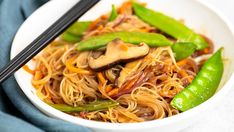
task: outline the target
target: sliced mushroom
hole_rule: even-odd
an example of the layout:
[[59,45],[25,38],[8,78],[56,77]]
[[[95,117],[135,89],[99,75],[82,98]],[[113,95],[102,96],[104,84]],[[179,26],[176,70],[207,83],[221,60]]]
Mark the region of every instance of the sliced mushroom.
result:
[[90,57],[88,61],[89,65],[90,68],[94,70],[100,70],[105,68],[109,68],[109,67],[122,61],[124,61],[136,59],[144,56],[148,54],[150,49],[148,45],[144,43],[142,43],[138,45],[128,44],[118,39],[116,39],[109,43],[107,46],[105,54],[97,58]]

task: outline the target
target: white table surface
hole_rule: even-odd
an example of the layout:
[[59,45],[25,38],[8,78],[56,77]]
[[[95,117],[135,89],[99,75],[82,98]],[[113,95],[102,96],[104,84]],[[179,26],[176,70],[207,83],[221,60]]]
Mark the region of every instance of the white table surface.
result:
[[[234,87],[233,89],[227,96],[221,105],[215,109],[199,121],[192,126],[181,131],[182,132],[234,132]],[[202,0],[205,1],[214,7],[231,21],[234,26],[234,0]],[[233,56],[234,58],[234,53]]]

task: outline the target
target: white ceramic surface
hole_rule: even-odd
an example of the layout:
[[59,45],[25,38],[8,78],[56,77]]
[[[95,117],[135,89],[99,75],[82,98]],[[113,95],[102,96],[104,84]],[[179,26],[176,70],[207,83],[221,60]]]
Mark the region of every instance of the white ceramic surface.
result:
[[[234,42],[233,33],[230,25],[227,21],[211,8],[201,2],[194,0],[140,0],[140,1],[149,3],[148,7],[165,13],[178,19],[183,18],[188,26],[196,30],[197,32],[205,34],[214,41],[216,49],[222,46],[225,48],[224,57],[228,59],[225,63],[225,73],[221,82],[220,89],[212,98],[200,105],[188,111],[178,115],[160,120],[149,121],[149,122],[125,124],[119,124],[105,123],[85,120],[68,115],[50,107],[43,102],[35,95],[35,91],[31,84],[31,76],[21,69],[17,72],[15,74],[16,79],[24,93],[36,107],[46,114],[53,117],[58,118],[81,125],[86,126],[96,131],[108,132],[112,131],[115,132],[122,131],[131,132],[131,131],[138,132],[145,131],[152,132],[150,131],[165,132],[178,131],[194,123],[220,103],[227,93],[232,87],[232,83],[234,80],[234,75],[232,74],[234,70],[234,66],[232,54],[234,47]],[[53,0],[44,5],[30,16],[20,28],[14,39],[11,52],[11,58],[13,57],[42,32],[74,4],[77,0],[71,0],[67,1],[63,0]],[[83,16],[80,20],[92,20],[105,13],[111,10],[111,4],[120,5],[123,0],[113,1],[107,0],[103,0]],[[30,61],[29,65],[33,65]]]

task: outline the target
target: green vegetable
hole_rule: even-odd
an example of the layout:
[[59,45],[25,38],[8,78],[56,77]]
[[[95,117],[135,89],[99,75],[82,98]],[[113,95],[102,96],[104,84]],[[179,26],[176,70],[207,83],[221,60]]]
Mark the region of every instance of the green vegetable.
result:
[[184,42],[179,42],[177,43],[176,43],[172,45],[172,49],[175,55],[176,60],[178,61],[188,57],[189,56],[193,54],[196,49],[196,45],[192,44],[194,43]]
[[81,40],[81,36],[77,36],[72,34],[68,32],[64,32],[60,37],[62,38],[62,40],[69,42],[79,42]]
[[222,52],[222,48],[221,48],[210,58],[208,59],[202,67],[200,71],[191,84],[175,96],[171,102],[171,105],[181,111],[185,111],[190,109],[200,104],[210,98],[216,91],[220,83],[223,72],[223,64],[221,52]]
[[208,45],[204,38],[203,38],[198,34],[194,32],[183,24],[174,19],[159,12],[156,12],[152,10],[148,9],[137,3],[133,3],[133,9],[136,15],[141,19],[147,23],[155,27],[168,34],[177,39],[181,42],[190,42],[194,43],[197,47],[197,50],[200,50],[206,48]]
[[86,21],[88,22],[77,22],[79,21],[76,22],[73,24],[60,36],[62,40],[70,42],[76,42],[80,41],[80,40],[83,35],[83,34],[88,28],[91,23],[92,22]]
[[117,102],[114,102],[110,100],[104,100],[100,101],[97,101],[87,104],[75,107],[69,105],[63,104],[57,104],[47,103],[54,108],[64,112],[74,112],[89,111],[87,112],[92,111],[101,110],[110,108],[115,107],[119,105]]
[[68,32],[75,35],[80,36],[78,35],[83,35],[83,34],[88,28],[91,23],[90,21],[78,22],[79,21],[76,22],[69,27],[66,31],[67,32]]
[[152,33],[135,32],[119,31],[121,32],[117,32],[102,34],[103,35],[94,36],[82,41],[77,44],[77,48],[79,51],[92,50],[98,49],[107,45],[107,43],[112,41],[113,40],[118,38],[127,43],[135,44],[139,44],[142,42],[144,42],[151,47],[165,46],[169,46],[173,44],[173,43],[164,36],[160,34]]
[[114,5],[112,5],[112,9],[111,14],[108,20],[109,21],[113,21],[115,18],[116,20],[116,18],[118,15],[117,11]]

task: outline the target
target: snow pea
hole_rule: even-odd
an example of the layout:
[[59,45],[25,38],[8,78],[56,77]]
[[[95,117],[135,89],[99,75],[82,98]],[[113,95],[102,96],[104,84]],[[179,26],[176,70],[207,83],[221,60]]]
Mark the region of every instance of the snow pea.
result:
[[62,40],[70,42],[76,42],[80,41],[80,40],[83,35],[83,34],[88,28],[91,22],[87,21],[81,22],[76,21],[78,22],[76,22],[73,24],[60,36]]
[[66,32],[65,32],[60,36],[62,40],[69,42],[79,42],[80,41],[82,36],[77,36],[73,34]]
[[173,42],[169,40],[164,36],[160,34],[154,33],[135,32],[119,31],[121,32],[116,32],[108,33],[96,36],[91,37],[78,43],[77,42],[77,47],[78,51],[93,50],[99,49],[100,48],[106,46],[108,42],[110,42],[115,39],[120,39],[125,42],[127,43],[136,44],[140,44],[142,41],[151,47],[166,46],[170,46],[174,43]]
[[178,42],[172,45],[172,49],[175,55],[176,60],[178,61],[184,59],[193,54],[196,49],[196,45],[190,42]]
[[185,88],[179,93],[174,97],[170,104],[175,108],[181,111],[185,111],[190,109],[202,103],[211,97],[216,91],[218,87],[222,77],[223,71],[222,51],[222,49],[224,48],[221,48],[205,62],[198,74],[195,78],[190,85]]
[[77,35],[82,35],[88,28],[91,23],[91,21],[78,21],[76,22],[69,27],[66,31],[66,32],[70,32],[69,33],[79,36]]
[[110,17],[109,16],[108,21],[113,21],[115,18],[116,20],[116,18],[118,15],[117,11],[114,5],[112,5],[112,9]]
[[101,110],[110,108],[115,107],[119,105],[118,103],[110,100],[99,100],[101,101],[96,101],[91,103],[82,105],[75,107],[69,105],[63,104],[56,104],[48,103],[50,106],[61,111],[66,112],[75,112],[88,111],[86,112],[92,111]]
[[136,16],[137,16],[145,22],[157,28],[175,38],[179,41],[182,42],[191,42],[195,44],[198,51],[199,50],[206,48],[208,45],[208,44],[203,37],[196,33],[192,30],[180,22],[174,19],[159,12],[154,11],[150,9],[148,9],[143,6],[139,4],[134,2],[133,5],[133,9]]

